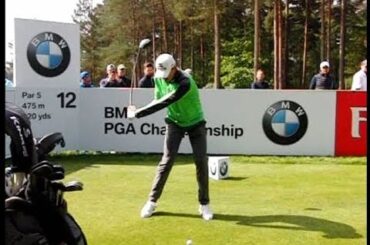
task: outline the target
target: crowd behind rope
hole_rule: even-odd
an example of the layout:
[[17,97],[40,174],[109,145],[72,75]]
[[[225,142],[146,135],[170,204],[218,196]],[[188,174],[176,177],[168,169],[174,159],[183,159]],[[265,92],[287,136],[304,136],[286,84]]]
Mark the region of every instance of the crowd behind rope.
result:
[[[338,81],[336,81],[331,73],[330,64],[328,61],[322,61],[319,66],[319,71],[311,78],[308,89],[317,90],[336,90],[339,86]],[[126,75],[126,67],[122,64],[118,65],[117,70],[114,64],[109,64],[106,68],[106,77],[102,78],[99,83],[99,87],[131,87],[131,80]],[[367,91],[367,60],[365,59],[360,64],[360,69],[354,74],[352,79],[351,90],[358,91]],[[155,70],[154,65],[150,62],[145,62],[144,67],[143,74],[138,83],[138,88],[154,88],[154,79],[153,81]],[[265,71],[261,68],[257,69],[255,80],[251,84],[250,89],[272,89],[273,85],[268,82],[265,78]],[[90,74],[86,71],[81,71],[81,87],[94,87],[91,81]],[[193,72],[189,67],[183,71],[191,76]],[[210,88],[214,86],[206,86],[203,88]]]
[[[106,66],[106,72],[105,76],[99,80],[98,87],[102,88],[111,87],[131,87],[131,79],[127,77],[127,69],[124,64],[120,64],[116,67],[113,63]],[[322,61],[319,66],[319,72],[311,78],[308,89],[321,90],[333,90],[338,89],[338,81],[336,81],[331,73],[330,64],[328,61]],[[359,70],[353,75],[350,89],[354,91],[367,91],[367,58],[359,63]],[[154,77],[155,69],[153,63],[149,62],[145,62],[143,68],[143,73],[138,82],[138,88],[154,88]],[[269,81],[265,79],[265,72],[263,69],[259,68],[256,73],[255,79],[251,84],[251,89],[272,89],[273,85]],[[91,73],[85,70],[80,72],[80,88],[92,88],[96,87],[92,80]],[[6,76],[5,81],[5,87],[15,87],[14,82]],[[189,67],[183,71],[191,76],[193,72]],[[203,88],[213,88],[208,84]]]

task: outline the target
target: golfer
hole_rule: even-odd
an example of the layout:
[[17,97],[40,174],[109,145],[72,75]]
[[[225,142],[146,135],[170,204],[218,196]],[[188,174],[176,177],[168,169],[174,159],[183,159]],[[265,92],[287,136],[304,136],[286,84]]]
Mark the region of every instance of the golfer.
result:
[[141,211],[141,217],[146,218],[151,216],[157,206],[157,202],[161,195],[166,182],[175,160],[182,139],[186,132],[189,137],[193,152],[194,159],[196,167],[196,174],[198,185],[199,212],[204,220],[212,220],[213,214],[209,205],[209,199],[208,166],[206,132],[205,122],[197,85],[191,76],[176,67],[176,63],[174,59],[170,54],[165,53],[158,56],[155,63],[156,72],[154,77],[155,89],[155,97],[153,101],[147,105],[132,112],[128,112],[128,118],[138,118],[146,116],[167,107],[167,115],[165,119],[166,125],[166,132],[164,142],[164,150],[162,158],[158,165],[156,174],[148,200]]

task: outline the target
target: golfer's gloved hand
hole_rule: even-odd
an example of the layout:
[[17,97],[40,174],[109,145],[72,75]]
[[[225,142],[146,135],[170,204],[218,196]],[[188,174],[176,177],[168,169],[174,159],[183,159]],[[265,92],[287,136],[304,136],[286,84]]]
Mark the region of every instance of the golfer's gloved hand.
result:
[[133,105],[129,105],[127,108],[127,117],[129,120],[133,120],[136,116],[136,107]]

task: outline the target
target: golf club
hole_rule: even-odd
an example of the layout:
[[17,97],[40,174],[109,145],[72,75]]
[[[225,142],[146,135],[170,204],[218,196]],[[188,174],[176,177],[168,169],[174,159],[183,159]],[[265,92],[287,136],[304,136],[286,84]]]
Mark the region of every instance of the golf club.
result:
[[133,88],[136,83],[136,69],[139,58],[140,53],[141,49],[142,49],[148,46],[148,44],[152,41],[149,39],[143,39],[142,41],[141,39],[139,46],[136,58],[134,64],[132,73],[131,86],[129,98],[129,107],[132,106]]

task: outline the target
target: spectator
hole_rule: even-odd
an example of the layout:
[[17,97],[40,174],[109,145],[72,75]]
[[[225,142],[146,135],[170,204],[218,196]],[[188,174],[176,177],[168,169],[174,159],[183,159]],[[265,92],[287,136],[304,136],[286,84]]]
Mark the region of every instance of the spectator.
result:
[[106,70],[107,76],[104,78],[99,82],[101,88],[102,87],[119,87],[118,84],[116,68],[114,64],[109,64],[106,68]]
[[361,63],[360,68],[360,70],[354,74],[353,79],[351,90],[363,91],[367,91],[367,60],[363,60]]
[[148,62],[147,61],[144,65],[144,75],[139,81],[139,87],[142,88],[153,88],[154,86],[153,75],[154,77],[154,68],[152,63]]
[[131,87],[131,81],[126,75],[126,68],[124,64],[120,64],[119,66],[118,64],[117,73],[118,87]]
[[90,72],[84,71],[82,73],[81,71],[80,77],[81,79],[80,83],[80,87],[86,88],[90,88],[95,86],[92,83],[91,77],[89,73]]
[[262,69],[258,69],[256,73],[256,80],[251,84],[251,88],[254,89],[269,89],[269,83],[264,80],[265,76],[264,71]]
[[309,89],[315,89],[319,90],[328,89],[336,89],[337,87],[333,77],[331,76],[330,71],[330,67],[329,62],[325,61],[324,61],[320,63],[320,71],[318,74],[314,75],[310,82]]

